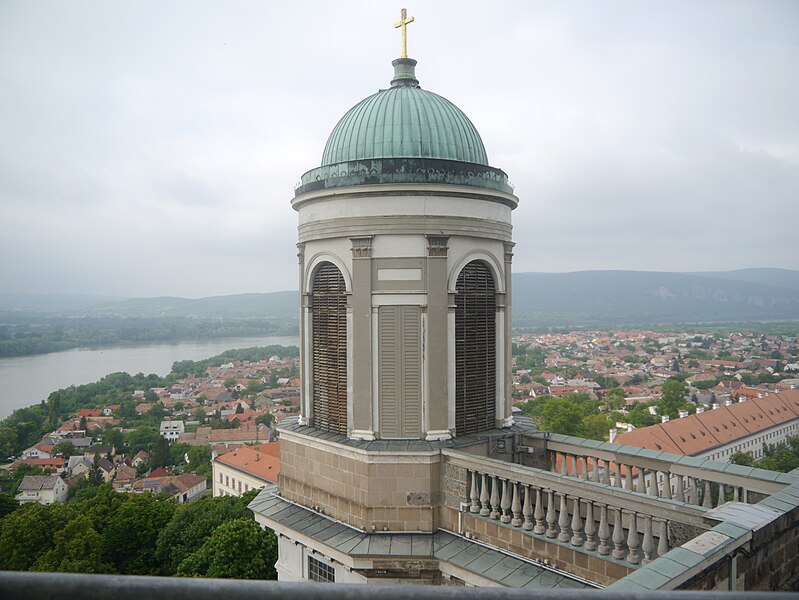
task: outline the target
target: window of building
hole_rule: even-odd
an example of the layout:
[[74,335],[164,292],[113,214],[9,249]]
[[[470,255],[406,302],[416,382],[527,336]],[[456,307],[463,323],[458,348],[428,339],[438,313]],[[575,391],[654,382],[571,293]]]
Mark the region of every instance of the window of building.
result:
[[318,268],[313,279],[311,304],[312,312],[312,403],[313,425],[318,428],[343,434],[347,434],[347,360],[346,289],[343,276],[336,266],[328,262],[323,262]]
[[226,474],[225,479],[225,485],[229,487],[229,478]]
[[221,472],[219,475],[219,483],[221,484],[223,481],[223,475]]
[[321,582],[335,582],[335,569],[333,566],[326,563],[311,556],[308,556],[308,579],[312,581]]
[[457,279],[455,302],[455,345],[456,353],[455,427],[457,436],[495,428],[496,378],[496,289],[494,279],[487,265],[479,261],[472,261],[463,268]]

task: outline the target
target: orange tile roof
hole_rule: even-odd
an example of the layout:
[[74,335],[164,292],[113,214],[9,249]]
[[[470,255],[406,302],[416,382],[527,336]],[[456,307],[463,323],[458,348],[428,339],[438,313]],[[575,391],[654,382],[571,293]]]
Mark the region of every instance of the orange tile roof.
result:
[[245,446],[217,457],[216,461],[268,482],[277,483],[280,470],[279,441],[252,446]]
[[780,393],[763,392],[763,397],[751,398],[745,401],[662,423],[629,432],[620,433],[615,439],[616,443],[686,455],[695,455],[791,420],[799,418],[799,390],[788,390]]

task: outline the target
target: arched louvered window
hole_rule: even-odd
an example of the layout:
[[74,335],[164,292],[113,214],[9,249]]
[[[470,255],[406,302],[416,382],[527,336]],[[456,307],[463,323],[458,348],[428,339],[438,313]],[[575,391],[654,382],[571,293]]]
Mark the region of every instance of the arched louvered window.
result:
[[456,285],[455,310],[456,383],[455,398],[455,423],[456,435],[474,433],[495,428],[496,364],[496,304],[494,279],[488,267],[482,262],[474,261],[467,264],[459,274]]
[[347,435],[347,358],[346,289],[343,276],[336,266],[328,262],[323,262],[317,269],[312,282],[312,366],[313,388],[312,394],[313,418],[313,425],[318,428]]

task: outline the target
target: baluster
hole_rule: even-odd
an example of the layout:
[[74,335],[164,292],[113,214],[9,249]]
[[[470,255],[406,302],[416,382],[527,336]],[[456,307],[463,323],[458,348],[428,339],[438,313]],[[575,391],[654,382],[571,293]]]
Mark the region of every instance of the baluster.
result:
[[580,474],[581,479],[585,480],[589,479],[588,475],[588,471],[589,461],[588,457],[582,457],[582,470]]
[[704,482],[704,496],[702,506],[709,509],[712,508],[712,497],[711,486],[710,481],[706,480]]
[[733,489],[733,501],[736,502],[740,502],[739,497],[740,499],[739,492],[739,486],[734,486]]
[[592,501],[588,500],[586,506],[585,534],[585,538],[584,548],[587,550],[595,550],[597,546],[595,539],[596,529],[593,513],[593,505]]
[[692,485],[691,502],[698,507],[701,503],[700,498],[699,481],[695,478],[688,477],[690,481]]
[[514,482],[511,484],[513,488],[511,509],[513,517],[511,520],[511,525],[515,527],[521,526],[523,522],[521,511],[521,503],[519,493],[519,482]]
[[566,474],[573,477],[576,476],[576,469],[577,457],[571,454],[567,455],[568,468]]
[[573,497],[573,513],[571,523],[572,534],[570,542],[572,546],[582,546],[584,541],[582,530],[583,524],[580,512],[580,501],[578,497]]
[[568,475],[568,462],[570,457],[571,456],[565,453],[561,453],[562,458],[561,465],[561,474],[564,475]]
[[640,561],[640,557],[638,551],[640,544],[639,535],[637,529],[637,520],[636,515],[633,511],[630,516],[630,523],[628,531],[627,544],[629,552],[626,560],[632,564],[638,564]]
[[547,527],[545,534],[547,538],[555,538],[557,534],[555,527],[556,521],[556,514],[554,506],[554,490],[548,490],[548,497],[546,517]]
[[643,557],[642,564],[648,564],[652,559],[652,555],[655,549],[652,528],[652,517],[647,514],[644,518],[644,532],[642,545]]
[[602,483],[609,486],[611,484],[610,475],[610,464],[608,460],[603,460],[603,464]]
[[624,559],[625,555],[625,552],[623,548],[624,538],[621,509],[614,509],[614,525],[613,529],[612,540],[614,547],[612,553],[613,558],[620,560]]
[[726,503],[726,486],[722,483],[718,483],[718,489],[717,508],[725,503]]
[[491,510],[489,515],[491,519],[499,519],[500,515],[499,507],[499,489],[498,478],[494,475],[492,478],[492,486],[490,498]]
[[490,515],[491,511],[490,505],[489,484],[489,477],[485,472],[482,476],[482,484],[480,496],[481,509],[480,510],[480,515],[485,517]]
[[522,512],[524,521],[522,526],[524,530],[529,531],[533,529],[533,524],[532,519],[533,511],[531,498],[532,492],[529,485],[524,485],[524,500]]
[[659,497],[670,499],[674,498],[673,497],[673,493],[670,473],[666,471],[659,472],[662,476],[662,486],[660,490]]
[[511,503],[510,484],[509,480],[505,479],[502,485],[502,496],[500,505],[502,512],[500,519],[501,523],[509,523],[511,520],[510,509]]
[[658,495],[658,484],[657,477],[658,473],[657,470],[652,469],[648,470],[650,477],[649,484],[649,488],[648,492],[650,496],[657,497]]
[[479,510],[478,498],[479,498],[477,486],[477,479],[478,473],[475,471],[471,471],[471,480],[470,499],[471,501],[469,511],[471,513],[477,513]]
[[566,493],[560,493],[560,503],[558,523],[559,527],[559,531],[558,540],[564,542],[568,542],[570,538],[568,527],[569,525],[569,518],[566,497]]
[[627,465],[627,470],[628,474],[625,483],[625,488],[628,490],[633,491],[633,465]]
[[608,516],[607,505],[600,505],[600,521],[598,534],[599,536],[599,543],[598,550],[599,554],[605,556],[610,553],[610,548],[608,543],[610,538],[610,530],[608,522]]
[[744,503],[748,503],[748,492],[746,488],[742,488],[742,500]]
[[683,477],[680,475],[676,475],[676,499],[681,502],[686,502],[686,498],[683,481]]
[[615,468],[614,487],[622,488],[622,466],[617,462],[613,464],[615,464]]
[[669,550],[668,537],[668,525],[666,520],[662,520],[660,523],[660,527],[659,538],[657,549],[658,556],[662,556],[666,554]]
[[533,532],[539,535],[543,534],[546,530],[544,519],[545,512],[544,514],[542,492],[540,488],[536,488],[536,496],[534,513],[535,525]]

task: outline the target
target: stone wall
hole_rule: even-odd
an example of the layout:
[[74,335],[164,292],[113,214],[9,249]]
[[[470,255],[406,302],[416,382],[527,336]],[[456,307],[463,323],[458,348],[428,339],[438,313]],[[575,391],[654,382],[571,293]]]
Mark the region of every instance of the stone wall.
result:
[[287,499],[311,508],[317,507],[323,513],[365,531],[410,531],[433,532],[437,527],[434,508],[440,501],[439,454],[435,452],[427,454],[394,454],[383,452],[370,453],[327,442],[303,437],[301,441],[284,434],[281,438],[281,470],[279,483],[281,494]]

